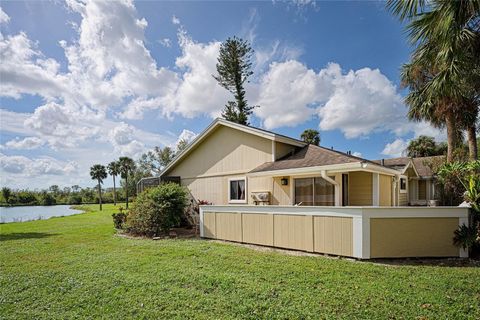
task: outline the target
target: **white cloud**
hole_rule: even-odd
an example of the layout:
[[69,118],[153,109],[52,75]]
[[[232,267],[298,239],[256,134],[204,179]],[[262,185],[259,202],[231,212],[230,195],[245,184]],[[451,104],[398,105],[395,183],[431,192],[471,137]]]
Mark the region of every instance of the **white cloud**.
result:
[[16,138],[5,143],[5,147],[11,149],[19,149],[28,150],[35,149],[43,145],[44,141],[41,139],[37,137],[28,137],[21,139],[17,137],[18,138]]
[[332,81],[339,72],[337,65],[332,64],[318,73],[316,73],[298,61],[292,60],[280,63],[272,63],[269,70],[261,79],[259,90],[259,97],[255,103],[261,107],[255,109],[255,115],[263,120],[263,124],[266,128],[271,129],[283,126],[289,126],[293,127],[310,119],[316,112],[314,107],[329,96],[332,85]]
[[164,39],[159,40],[159,43],[163,46],[169,48],[171,47],[171,39],[167,38],[162,38]]
[[5,23],[5,24],[9,22],[10,21],[10,17],[5,13],[1,7],[0,8],[0,24]]
[[188,143],[189,143],[193,140],[199,135],[187,129],[183,129],[176,142],[175,141],[175,145],[171,147],[176,147],[180,141],[184,140]]
[[353,152],[352,155],[358,157],[362,157],[362,153],[360,152]]
[[22,175],[26,177],[34,177],[42,175],[66,175],[74,173],[77,171],[78,164],[74,162],[62,162],[50,157],[29,158],[24,156],[8,156],[0,153],[0,169],[6,173]]
[[399,123],[405,119],[405,108],[399,95],[396,91],[395,87],[378,69],[372,70],[368,68],[364,68],[356,71],[350,71],[344,75],[338,75],[333,82],[334,88],[332,93],[324,105],[317,110],[320,118],[320,129],[325,130],[340,129],[348,139],[367,135],[372,132],[379,131],[393,131],[397,129]]
[[174,14],[172,17],[172,23],[175,25],[180,25],[181,21],[180,23],[180,19],[178,19]]
[[108,134],[110,141],[114,147],[115,152],[123,156],[137,157],[143,152],[145,151],[145,145],[141,142],[135,139],[135,128],[132,126],[125,123],[121,123],[112,129],[111,129]]
[[400,138],[399,138],[392,142],[393,143],[388,143],[385,147],[381,153],[381,154],[386,155],[392,157],[401,157],[408,145],[408,141],[406,141]]

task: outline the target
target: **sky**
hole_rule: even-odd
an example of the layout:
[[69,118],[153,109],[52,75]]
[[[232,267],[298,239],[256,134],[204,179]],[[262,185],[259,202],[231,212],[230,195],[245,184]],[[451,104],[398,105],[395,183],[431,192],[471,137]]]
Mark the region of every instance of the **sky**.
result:
[[220,44],[229,37],[238,36],[249,41],[254,51],[252,59],[254,73],[246,87],[248,103],[257,106],[250,120],[251,125],[298,138],[303,130],[312,128],[320,131],[322,145],[371,159],[400,156],[411,139],[423,134],[434,136],[440,142],[446,135],[425,123],[408,122],[403,101],[406,91],[400,87],[399,74],[401,65],[408,61],[411,49],[402,24],[386,10],[384,1],[346,2],[316,2],[308,0],[263,2],[203,1],[176,2],[67,0],[63,1],[1,1],[0,17],[0,185],[15,188],[41,189],[56,184],[62,187],[76,184],[85,187],[94,185],[88,170],[95,163],[105,164],[122,156],[136,158],[154,147],[175,146],[180,139],[191,140],[219,116],[227,100],[233,99],[230,93],[218,85],[213,77]]

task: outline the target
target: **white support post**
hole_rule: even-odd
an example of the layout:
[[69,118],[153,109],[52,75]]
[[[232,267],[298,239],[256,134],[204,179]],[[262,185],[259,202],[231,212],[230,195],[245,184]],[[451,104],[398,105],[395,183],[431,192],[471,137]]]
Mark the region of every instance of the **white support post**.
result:
[[321,177],[328,182],[334,185],[335,195],[334,193],[335,199],[335,206],[341,206],[340,189],[340,184],[336,181],[330,178],[327,174],[325,170],[322,170],[321,173]]
[[377,173],[373,173],[372,176],[372,184],[373,182],[372,189],[372,205],[375,206],[379,206],[380,197],[380,193],[379,174]]
[[272,140],[272,162],[275,162],[276,160],[276,144],[275,140]]
[[204,228],[203,219],[204,217],[203,210],[200,206],[199,212],[199,216],[200,220],[199,225],[200,233],[200,237],[204,238]]
[[[461,225],[469,226],[469,221],[468,217],[463,217],[459,218],[459,227],[463,226]],[[462,258],[467,258],[469,257],[468,250],[466,250],[462,248],[460,248],[459,255]]]
[[360,259],[370,259],[370,218],[362,213],[362,216],[355,216],[352,218],[353,226],[353,236],[352,234],[353,242],[353,257]]

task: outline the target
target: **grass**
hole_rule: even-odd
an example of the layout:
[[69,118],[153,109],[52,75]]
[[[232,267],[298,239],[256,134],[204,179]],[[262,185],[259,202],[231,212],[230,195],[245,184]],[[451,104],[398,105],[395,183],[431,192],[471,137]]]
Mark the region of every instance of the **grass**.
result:
[[105,205],[103,213],[96,211],[97,206],[86,206],[89,211],[84,214],[38,221],[0,225],[0,319],[76,319],[80,318],[143,319],[175,318],[222,319],[244,318],[287,319],[297,318],[326,319],[480,319],[480,268],[468,267],[394,266],[317,256],[295,256],[272,252],[261,252],[235,245],[203,240],[165,240],[129,239],[116,236],[113,229],[111,215],[115,211],[113,205]]

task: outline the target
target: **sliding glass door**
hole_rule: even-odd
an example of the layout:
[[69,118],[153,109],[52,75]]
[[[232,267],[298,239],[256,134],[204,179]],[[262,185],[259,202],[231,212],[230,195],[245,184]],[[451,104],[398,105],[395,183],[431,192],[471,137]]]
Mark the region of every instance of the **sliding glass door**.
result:
[[335,206],[335,196],[334,185],[330,183],[324,179],[320,177],[316,177],[314,178],[304,178],[294,179],[295,199],[295,204],[303,206]]

